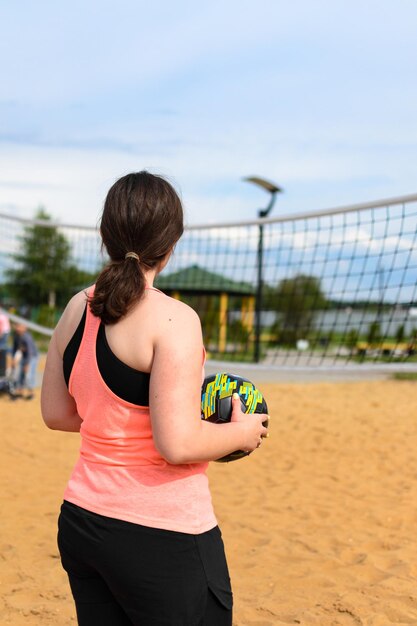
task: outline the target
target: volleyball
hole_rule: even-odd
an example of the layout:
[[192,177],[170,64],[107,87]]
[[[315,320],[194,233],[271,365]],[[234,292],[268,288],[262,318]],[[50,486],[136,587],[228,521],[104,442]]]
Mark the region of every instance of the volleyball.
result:
[[[237,375],[221,372],[206,377],[203,382],[202,389],[201,412],[201,418],[214,423],[223,423],[230,422],[232,411],[232,394],[237,393],[240,398],[242,411],[247,414],[252,413],[268,413],[267,404],[260,390],[250,381]],[[251,453],[242,450],[238,450],[216,460],[219,462],[228,462],[236,460],[249,455]],[[268,422],[266,421],[262,424],[267,428]]]

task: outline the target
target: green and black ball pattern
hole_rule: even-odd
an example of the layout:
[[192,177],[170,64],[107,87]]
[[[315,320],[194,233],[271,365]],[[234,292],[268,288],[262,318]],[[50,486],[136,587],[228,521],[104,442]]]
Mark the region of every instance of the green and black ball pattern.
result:
[[[236,375],[222,372],[205,377],[202,387],[201,418],[214,423],[225,423],[230,422],[232,410],[232,394],[237,392],[240,398],[242,411],[247,414],[252,413],[268,413],[267,404],[262,394],[251,381]],[[239,459],[251,453],[240,450],[236,451],[217,460],[219,462],[229,462]],[[264,426],[269,425],[265,421]]]

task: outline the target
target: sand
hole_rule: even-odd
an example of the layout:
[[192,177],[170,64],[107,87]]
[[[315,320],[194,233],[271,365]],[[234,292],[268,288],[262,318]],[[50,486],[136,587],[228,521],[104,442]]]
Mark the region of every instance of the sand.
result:
[[[362,382],[322,384],[261,384],[271,410],[271,437],[250,457],[227,465],[211,463],[209,472],[215,507],[226,545],[235,597],[234,626],[274,626],[294,624],[329,626],[381,626],[417,624],[417,383],[396,381]],[[77,623],[65,573],[61,569],[56,544],[56,519],[66,481],[77,454],[78,435],[48,431],[42,424],[38,401],[11,401],[0,397],[1,443],[0,624],[61,626]]]

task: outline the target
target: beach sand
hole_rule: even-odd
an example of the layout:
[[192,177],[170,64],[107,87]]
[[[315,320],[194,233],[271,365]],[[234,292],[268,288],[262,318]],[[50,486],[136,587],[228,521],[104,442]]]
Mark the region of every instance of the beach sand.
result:
[[[345,383],[295,384],[260,384],[268,403],[271,416],[270,438],[248,458],[228,464],[211,464],[209,473],[215,507],[225,542],[235,597],[234,626],[276,626],[292,624],[330,626],[364,626],[417,625],[417,383],[396,381],[366,381]],[[38,401],[10,401],[4,396],[0,398],[1,442],[0,623],[30,626],[76,624],[75,613],[65,574],[61,568],[56,545],[56,520],[64,487],[78,451],[78,435],[48,431],[41,421]]]

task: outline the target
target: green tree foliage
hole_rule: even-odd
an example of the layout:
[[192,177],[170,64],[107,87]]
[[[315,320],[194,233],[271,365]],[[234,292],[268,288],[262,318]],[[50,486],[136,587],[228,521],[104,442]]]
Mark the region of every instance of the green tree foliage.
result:
[[373,321],[369,326],[367,336],[367,342],[372,346],[374,346],[380,344],[382,340],[382,336],[381,327],[380,323],[377,321]]
[[395,338],[396,336],[396,343],[399,344],[404,342],[405,338],[405,326],[406,325],[402,324],[397,327]]
[[250,332],[246,326],[239,320],[234,320],[229,324],[228,329],[228,339],[234,344],[239,344],[245,346],[247,345],[249,340]]
[[[64,305],[69,298],[77,290],[91,281],[92,275],[79,269],[72,263],[70,245],[65,236],[58,231],[57,227],[37,224],[25,227],[23,234],[20,238],[20,251],[13,256],[14,262],[14,267],[7,270],[8,289],[18,303],[32,306],[47,305],[51,308]],[[46,222],[51,221],[51,217],[43,208],[39,208],[34,219]]]
[[320,279],[316,277],[301,274],[291,278],[282,280],[278,285],[273,300],[275,308],[279,314],[276,326],[277,338],[279,343],[294,345],[298,339],[306,339],[313,328],[315,313],[319,310],[326,308],[326,299],[322,289]]
[[345,339],[345,343],[346,345],[350,350],[351,354],[356,350],[357,344],[359,340],[359,331],[356,329],[351,329],[347,334]]

